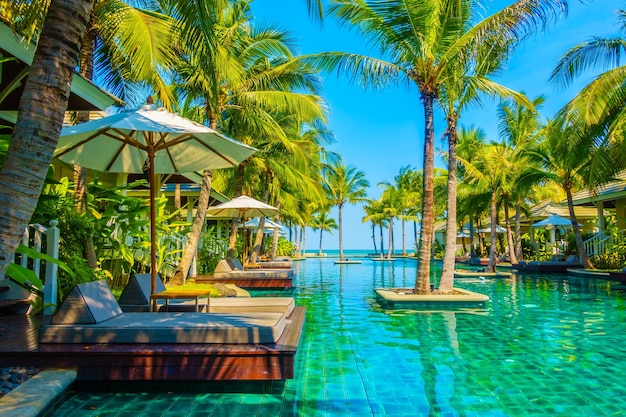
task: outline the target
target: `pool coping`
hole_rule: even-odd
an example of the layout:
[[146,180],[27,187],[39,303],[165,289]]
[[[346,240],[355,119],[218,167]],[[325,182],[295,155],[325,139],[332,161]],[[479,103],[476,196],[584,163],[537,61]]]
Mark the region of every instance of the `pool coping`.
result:
[[414,304],[431,304],[435,303],[440,304],[448,304],[452,305],[459,304],[475,303],[480,304],[489,300],[489,296],[464,289],[455,287],[454,290],[463,294],[428,294],[424,295],[418,294],[405,294],[397,292],[387,288],[379,288],[375,289],[376,294],[387,302],[394,303],[400,303],[405,304],[409,303]]
[[75,370],[61,369],[51,369],[45,370],[32,377],[0,399],[0,407],[2,410],[1,417],[36,417],[41,415],[52,407],[62,396],[78,375]]

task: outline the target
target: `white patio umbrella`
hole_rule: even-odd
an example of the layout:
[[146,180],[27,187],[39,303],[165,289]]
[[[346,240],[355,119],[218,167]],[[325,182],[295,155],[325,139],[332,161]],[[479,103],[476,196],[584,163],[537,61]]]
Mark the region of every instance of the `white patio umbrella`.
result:
[[256,149],[229,138],[210,128],[149,104],[137,110],[123,112],[63,129],[54,155],[62,161],[103,172],[124,173],[141,173],[148,167],[150,182],[150,216],[152,292],[156,292],[156,244],[155,199],[154,179],[156,174],[175,174],[236,166],[254,153]]
[[[271,232],[275,229],[279,230],[280,229],[284,229],[284,226],[269,219],[265,219],[264,231]],[[257,216],[247,221],[244,225],[245,228],[252,229],[258,229],[260,220]]]
[[243,195],[227,202],[207,208],[207,213],[213,216],[220,217],[240,218],[259,217],[261,216],[268,217],[278,214],[279,210],[272,206],[248,196]]

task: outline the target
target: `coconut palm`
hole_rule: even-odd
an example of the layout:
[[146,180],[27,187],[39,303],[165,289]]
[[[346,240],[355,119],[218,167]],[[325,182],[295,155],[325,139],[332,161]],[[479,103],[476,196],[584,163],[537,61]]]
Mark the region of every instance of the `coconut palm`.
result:
[[72,75],[77,65],[80,47],[91,9],[93,3],[73,0],[52,0],[49,7],[22,97],[20,102],[17,121],[14,128],[6,158],[0,172],[0,255],[0,276],[3,276],[12,259],[19,242],[36,206],[60,133],[70,91]]
[[344,262],[343,247],[343,207],[347,204],[351,204],[366,201],[366,194],[369,183],[365,177],[364,173],[355,167],[345,165],[340,161],[336,161],[332,164],[326,165],[323,170],[323,185],[328,199],[332,204],[338,208],[338,216],[339,244],[340,260]]
[[[619,36],[609,38],[595,37],[571,48],[562,56],[552,73],[551,80],[561,86],[569,86],[575,78],[592,70],[603,70],[592,81],[582,88],[572,101],[565,106],[559,114],[581,131],[596,129],[600,126],[605,126],[604,143],[615,142],[623,142],[624,130],[626,123],[626,66],[619,60],[626,50],[626,39]],[[618,9],[618,30],[622,33],[626,33],[626,10]],[[578,137],[594,140],[595,134],[587,135],[577,133]],[[624,167],[625,154],[621,153],[617,161],[620,165]]]
[[381,197],[378,200],[368,199],[366,204],[363,207],[364,211],[366,214],[362,219],[363,222],[371,221],[372,227],[372,239],[375,253],[377,253],[376,240],[376,226],[379,226],[380,234],[380,254],[381,260],[384,256],[384,250],[383,229],[386,225],[386,221],[383,210],[383,203]]
[[[538,133],[541,127],[537,111],[546,100],[542,95],[532,99],[532,107],[520,105],[509,100],[501,102],[498,111],[498,128],[500,138],[518,153],[524,154],[536,144],[539,139]],[[504,205],[505,225],[511,263],[517,263],[522,256],[521,235],[521,209],[523,201],[527,199],[531,189],[541,178],[538,172],[539,167],[531,165],[519,171],[513,180],[509,184],[509,188],[503,190],[502,196]],[[515,227],[515,240],[511,231],[508,205],[511,200],[515,203],[516,222]]]
[[[331,2],[330,13],[337,17],[340,23],[359,30],[363,36],[381,49],[383,56],[392,58],[388,60],[338,52],[317,55],[319,67],[330,70],[338,68],[359,80],[365,86],[380,86],[403,79],[410,85],[417,87],[424,112],[425,127],[424,138],[424,152],[422,222],[420,233],[419,266],[416,278],[415,292],[424,294],[430,292],[430,262],[434,220],[434,104],[441,92],[441,87],[446,79],[446,67],[467,68],[467,63],[480,58],[479,50],[495,50],[509,52],[514,43],[525,37],[537,27],[546,25],[551,17],[557,18],[567,7],[566,0],[520,0],[487,18],[479,20],[482,9],[476,2],[465,0],[427,0],[411,2],[401,1],[365,1],[336,0]],[[472,28],[466,26],[468,21],[479,21]]]
[[334,218],[329,217],[329,211],[320,211],[314,215],[310,224],[310,227],[315,230],[319,230],[320,235],[319,246],[319,250],[318,255],[321,256],[323,255],[322,244],[322,237],[324,230],[332,234],[332,229],[336,230],[338,227],[336,222]]
[[[220,128],[230,136],[260,149],[256,156],[237,168],[236,185],[233,195],[241,195],[243,191],[243,181],[246,165],[255,168],[257,172],[249,173],[248,178],[265,178],[265,181],[246,185],[258,187],[253,195],[264,195],[264,200],[270,199],[269,186],[276,171],[275,166],[269,163],[270,155],[296,153],[299,148],[292,141],[281,121],[288,115],[299,120],[311,121],[324,118],[324,108],[319,96],[301,91],[318,91],[317,80],[312,70],[301,63],[293,61],[287,34],[271,26],[259,27],[251,25],[249,1],[236,1],[212,12],[206,21],[198,21],[195,14],[185,8],[185,13],[190,15],[184,27],[196,35],[190,36],[189,53],[179,67],[180,77],[177,90],[185,97],[186,108],[185,114]],[[184,269],[188,267],[184,260],[193,257],[196,248],[192,244],[193,229],[190,241],[176,275],[184,275]],[[233,258],[238,227],[235,219],[231,225],[231,234],[228,256]],[[204,224],[197,218],[205,212],[199,208],[195,223]],[[201,195],[209,193],[210,189],[202,188]],[[200,46],[197,39],[204,39]],[[265,219],[261,219],[260,231]],[[311,184],[310,180],[301,184]]]
[[478,155],[472,160],[468,160],[459,156],[459,160],[465,171],[465,181],[473,185],[478,193],[488,192],[490,196],[490,219],[491,227],[490,234],[491,242],[489,262],[485,270],[492,273],[495,269],[496,257],[496,243],[497,236],[496,227],[498,222],[497,209],[497,202],[503,190],[507,188],[511,180],[520,169],[527,164],[525,157],[516,156],[515,151],[504,143],[490,143],[473,150]]
[[[565,193],[571,221],[581,262],[587,268],[592,266],[585,250],[579,225],[575,214],[572,195],[574,191],[587,185],[590,172],[596,166],[606,164],[602,161],[611,160],[612,151],[601,148],[591,148],[586,152],[580,152],[578,137],[579,129],[571,125],[567,125],[564,119],[549,121],[543,131],[544,140],[528,155],[542,165],[544,179],[559,185]],[[594,178],[598,178],[600,183],[606,182],[610,177],[598,177],[596,172]]]

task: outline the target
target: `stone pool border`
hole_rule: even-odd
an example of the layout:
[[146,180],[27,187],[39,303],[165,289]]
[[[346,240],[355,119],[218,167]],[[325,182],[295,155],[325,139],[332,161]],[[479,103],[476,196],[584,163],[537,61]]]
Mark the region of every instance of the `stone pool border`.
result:
[[[453,290],[462,294],[449,294],[451,295],[437,294],[422,295],[416,294],[407,294],[399,293],[397,288],[392,289],[386,288],[377,288],[375,291],[378,297],[387,303],[392,304],[410,305],[415,307],[424,306],[431,306],[435,304],[439,306],[443,306],[447,305],[451,307],[474,305],[482,305],[490,298],[486,295],[459,288]],[[406,289],[408,291],[413,289]]]
[[36,417],[41,415],[52,407],[62,396],[76,378],[76,370],[44,370],[32,377],[0,399],[1,417]]

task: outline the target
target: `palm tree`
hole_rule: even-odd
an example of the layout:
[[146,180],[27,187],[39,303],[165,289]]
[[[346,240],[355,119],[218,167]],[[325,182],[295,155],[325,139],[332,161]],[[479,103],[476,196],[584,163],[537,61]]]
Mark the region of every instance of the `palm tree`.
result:
[[[623,151],[626,122],[626,66],[620,64],[620,58],[626,49],[626,39],[617,36],[612,38],[596,37],[573,47],[564,54],[553,71],[551,79],[560,85],[567,86],[578,76],[590,70],[610,68],[597,76],[580,91],[557,115],[557,119],[549,128],[550,142],[555,142],[559,138],[566,143],[554,144],[561,150],[572,150],[572,156],[553,154],[550,165],[554,165],[554,172],[559,178],[558,183],[570,194],[575,184],[584,184],[588,189],[593,189],[605,182],[626,166],[626,158]],[[582,263],[587,267],[591,265],[584,250],[579,229],[572,206],[570,209],[570,217]],[[618,9],[619,29],[622,33],[626,32],[626,10]],[[577,149],[591,149],[589,153],[578,152]],[[572,203],[568,193],[568,208]]]
[[406,245],[406,221],[417,221],[417,209],[419,206],[419,200],[417,183],[415,171],[409,166],[405,166],[400,169],[399,174],[394,177],[394,184],[398,191],[398,195],[401,213],[397,216],[401,219],[402,241],[402,255],[407,256]]
[[523,38],[539,26],[546,25],[552,15],[556,19],[567,7],[566,0],[520,0],[489,17],[480,21],[468,29],[465,24],[478,16],[483,11],[476,2],[465,0],[426,0],[417,2],[393,1],[365,1],[334,0],[329,11],[338,18],[341,24],[351,25],[380,48],[384,55],[393,57],[392,62],[355,54],[337,53],[318,54],[319,67],[330,70],[337,68],[350,74],[365,86],[379,86],[405,78],[407,85],[416,85],[423,107],[425,124],[424,147],[422,225],[420,232],[419,266],[416,278],[415,292],[423,294],[430,293],[430,264],[434,219],[434,105],[441,92],[441,87],[446,79],[446,68],[451,67],[467,68],[467,64],[480,56],[479,50],[496,50],[506,54],[515,42]]
[[314,215],[311,222],[310,227],[315,230],[319,230],[320,235],[319,246],[319,250],[318,255],[321,256],[323,255],[322,244],[322,237],[324,230],[332,234],[332,230],[338,228],[337,224],[334,218],[328,217],[329,213],[328,211],[322,211]]
[[505,144],[499,143],[490,143],[474,149],[476,156],[472,161],[459,156],[459,160],[464,168],[467,182],[474,185],[478,193],[489,192],[491,201],[490,208],[490,219],[491,227],[490,234],[491,242],[489,262],[485,270],[491,272],[495,271],[497,235],[496,227],[498,222],[497,209],[497,203],[502,191],[508,187],[512,177],[527,163],[525,158],[520,157],[516,158],[514,150]]
[[[577,133],[578,129],[570,125],[566,125],[563,118],[552,121],[549,121],[543,132],[544,140],[528,155],[542,165],[545,180],[558,184],[565,193],[581,263],[587,268],[592,266],[585,249],[579,225],[575,214],[572,194],[575,189],[585,186],[588,180],[590,171],[596,167],[604,165],[606,160],[611,160],[611,152],[601,148],[592,148],[587,152],[581,152]],[[599,183],[605,183],[611,176],[600,177],[596,171],[595,177]]]
[[[268,188],[277,172],[284,172],[270,163],[271,155],[279,154],[285,160],[284,154],[295,154],[298,150],[281,121],[288,115],[301,121],[324,120],[324,107],[318,95],[302,93],[297,89],[317,92],[317,81],[311,69],[294,61],[287,40],[287,34],[272,27],[256,28],[250,24],[249,1],[241,0],[221,9],[215,10],[206,21],[198,21],[195,14],[185,8],[185,13],[190,16],[184,28],[196,35],[189,37],[189,52],[187,61],[181,63],[179,89],[186,99],[188,115],[195,114],[197,119],[205,121],[215,128],[219,125],[227,135],[261,149],[256,156],[238,166],[234,195],[241,195],[243,191],[243,179],[247,165],[257,169],[256,174],[249,173],[248,178],[265,178],[258,193],[264,195],[263,200],[269,200],[272,196]],[[192,258],[195,252],[193,228],[187,249],[176,275],[185,275],[189,265],[183,260]],[[237,233],[237,222],[232,221],[228,256],[233,258]],[[199,206],[194,224],[203,225],[197,215],[204,215],[204,211]],[[208,194],[210,190],[203,187],[200,195]],[[199,47],[197,39],[204,39]],[[302,185],[313,183],[305,180]]]
[[4,163],[0,171],[0,250],[0,277],[4,275],[35,208],[59,137],[70,91],[72,75],[77,65],[80,47],[92,6],[91,2],[71,0],[52,0],[49,7],[19,107],[18,116]]
[[389,232],[388,239],[388,246],[387,259],[391,259],[392,254],[394,250],[393,239],[393,222],[394,218],[401,216],[402,209],[401,204],[401,194],[397,188],[394,185],[388,184],[387,185],[381,196],[380,200],[382,204],[382,213],[388,223],[388,228]]
[[[518,154],[525,154],[527,150],[533,147],[539,139],[538,133],[541,127],[538,113],[535,111],[546,101],[542,95],[532,100],[532,106],[530,107],[509,101],[502,101],[498,109],[499,129],[499,137]],[[521,236],[521,227],[520,223],[522,202],[526,199],[532,186],[542,179],[537,176],[537,166],[530,165],[517,172],[515,178],[510,181],[508,189],[503,190],[503,196],[506,232],[509,250],[510,262],[514,264],[522,257]],[[511,231],[508,205],[511,198],[515,201],[516,222],[515,227],[515,240]]]
[[372,239],[375,253],[377,253],[376,240],[375,232],[378,225],[380,229],[380,254],[381,260],[384,256],[383,228],[386,223],[383,210],[383,202],[380,197],[378,200],[368,199],[366,204],[363,207],[365,213],[366,213],[362,220],[364,222],[370,221],[372,225]]
[[[164,84],[158,69],[172,62],[171,43],[171,21],[165,16],[154,11],[142,10],[120,2],[105,1],[95,2],[80,50],[79,73],[87,79],[93,81],[94,73],[100,74],[103,86],[114,94],[128,101],[136,91],[129,85],[150,85],[165,98],[166,103],[170,104],[171,100],[162,88]],[[35,34],[43,19],[36,11],[45,9],[46,1],[38,0],[28,6],[32,9],[23,10],[13,2],[8,2],[3,10],[16,23],[17,28],[30,34]],[[74,188],[77,211],[81,213],[87,212],[86,185],[86,169],[74,165]],[[98,267],[93,244],[93,238],[89,237],[83,254],[91,268]],[[89,121],[89,111],[77,112],[75,123]],[[21,13],[30,14],[26,19]],[[131,94],[126,94],[130,90]]]
[[342,210],[345,204],[352,204],[365,201],[366,193],[369,183],[365,177],[365,174],[354,167],[344,165],[341,161],[336,161],[332,164],[324,167],[323,185],[327,195],[328,200],[334,205],[338,207],[338,220],[340,261],[344,261],[343,248],[343,223]]

